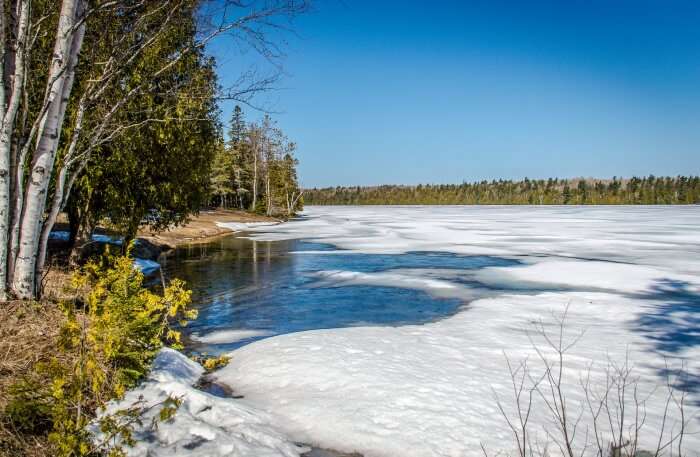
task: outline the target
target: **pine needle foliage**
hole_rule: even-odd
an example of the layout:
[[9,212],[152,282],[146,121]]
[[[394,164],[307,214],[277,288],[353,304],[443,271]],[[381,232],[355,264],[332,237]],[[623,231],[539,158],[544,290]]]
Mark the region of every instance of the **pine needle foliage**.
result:
[[[160,348],[166,343],[175,348],[180,348],[180,333],[175,328],[196,317],[196,310],[190,309],[191,293],[182,281],[175,280],[159,294],[145,287],[143,274],[133,267],[133,259],[127,256],[113,257],[108,254],[104,258],[88,264],[72,279],[77,290],[86,290],[82,304],[75,302],[61,304],[66,318],[61,328],[56,354],[47,362],[38,363],[29,375],[11,389],[12,398],[5,411],[17,428],[26,433],[47,434],[57,456],[123,455],[123,446],[132,445],[131,426],[139,422],[147,409],[158,407],[160,420],[169,420],[179,405],[179,401],[172,397],[157,405],[138,404],[96,420],[96,412],[109,401],[122,398],[126,391],[144,378]],[[99,431],[99,439],[92,433]]]

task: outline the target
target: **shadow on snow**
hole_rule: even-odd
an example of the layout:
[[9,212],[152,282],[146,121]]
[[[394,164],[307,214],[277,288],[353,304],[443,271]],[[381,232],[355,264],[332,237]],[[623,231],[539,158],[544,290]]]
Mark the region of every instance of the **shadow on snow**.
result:
[[[683,351],[700,345],[700,295],[692,290],[689,283],[668,278],[664,278],[657,281],[648,293],[635,295],[634,298],[639,298],[652,302],[649,311],[643,314],[634,324],[635,328],[646,336],[653,344],[655,350],[666,357],[675,357]],[[675,378],[678,387],[688,391],[700,392],[700,372],[685,370],[681,370],[674,366],[660,370],[662,376]]]

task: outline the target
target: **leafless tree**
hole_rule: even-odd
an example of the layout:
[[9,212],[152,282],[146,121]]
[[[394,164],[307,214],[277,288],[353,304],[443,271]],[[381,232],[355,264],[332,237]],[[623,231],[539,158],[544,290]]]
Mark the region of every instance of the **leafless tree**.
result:
[[[550,447],[556,447],[556,454],[571,457],[638,457],[643,450],[645,455],[679,457],[688,455],[683,441],[688,432],[688,425],[695,416],[687,413],[687,391],[682,388],[687,372],[684,364],[674,371],[666,360],[664,384],[650,388],[644,387],[640,378],[636,375],[628,353],[622,362],[606,359],[602,380],[595,377],[592,361],[577,380],[567,379],[566,372],[567,359],[571,350],[581,339],[583,332],[579,332],[567,342],[565,334],[568,305],[562,316],[555,316],[554,326],[539,321],[529,335],[532,347],[544,372],[537,375],[538,370],[527,360],[516,363],[506,356],[506,363],[511,381],[515,413],[511,413],[505,406],[501,397],[495,395],[497,406],[511,432],[518,457],[542,457],[550,455]],[[648,420],[648,402],[652,395],[663,395],[663,409],[660,413],[660,424],[651,425]],[[553,426],[544,428],[544,440],[539,441],[531,419],[535,413],[542,413]],[[576,396],[584,400],[574,401],[569,398],[575,384],[581,389]],[[651,449],[649,437],[655,437],[655,447]],[[646,449],[641,449],[643,436]],[[482,446],[483,453],[487,456],[486,448]]]

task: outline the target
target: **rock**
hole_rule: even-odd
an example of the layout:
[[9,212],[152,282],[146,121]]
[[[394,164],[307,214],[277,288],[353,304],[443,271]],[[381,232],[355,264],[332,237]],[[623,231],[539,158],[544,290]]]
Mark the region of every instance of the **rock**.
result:
[[137,258],[145,259],[149,260],[156,261],[160,255],[164,250],[162,246],[156,244],[144,238],[138,238],[134,241],[134,245],[132,251],[132,255]]

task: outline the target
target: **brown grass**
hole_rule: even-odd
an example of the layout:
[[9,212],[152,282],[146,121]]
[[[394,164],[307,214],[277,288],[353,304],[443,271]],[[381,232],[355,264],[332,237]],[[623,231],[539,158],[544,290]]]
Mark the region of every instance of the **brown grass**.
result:
[[8,388],[28,375],[37,362],[47,361],[56,354],[58,332],[64,317],[55,303],[47,301],[39,303],[35,302],[14,301],[0,304],[0,456],[45,456],[51,454],[45,437],[21,435],[15,432],[13,424],[2,414],[10,397]]
[[67,301],[73,300],[77,296],[79,291],[75,290],[71,283],[74,270],[70,270],[63,266],[51,266],[44,274],[42,281],[41,297],[45,300],[54,302]]
[[[52,454],[46,435],[36,436],[18,433],[4,411],[11,398],[10,387],[29,376],[37,362],[47,362],[56,357],[62,357],[57,350],[59,331],[65,317],[56,303],[74,299],[81,291],[72,290],[71,281],[72,271],[67,265],[68,250],[62,243],[53,243],[48,267],[42,280],[42,302],[15,301],[0,303],[0,457],[31,457],[48,456]],[[279,222],[275,219],[235,210],[214,210],[202,212],[185,226],[173,228],[160,234],[155,234],[145,231],[139,232],[139,236],[156,244],[174,247],[184,244],[207,241],[214,237],[230,234],[230,230],[218,227],[215,222]]]

